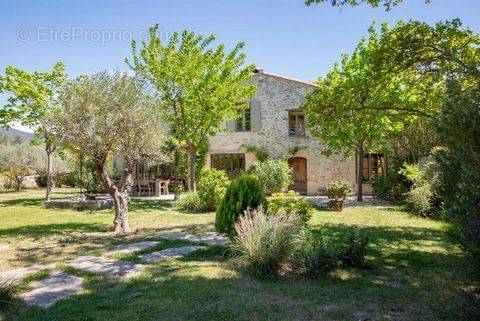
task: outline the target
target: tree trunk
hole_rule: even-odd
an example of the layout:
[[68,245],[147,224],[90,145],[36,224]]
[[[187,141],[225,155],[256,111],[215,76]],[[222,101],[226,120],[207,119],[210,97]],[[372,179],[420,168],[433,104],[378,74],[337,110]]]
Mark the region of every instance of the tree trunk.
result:
[[51,197],[52,189],[52,181],[53,158],[52,160],[53,149],[51,145],[47,143],[46,145],[47,161],[47,171],[46,192],[46,201],[50,201]]
[[131,232],[128,221],[128,193],[121,193],[116,190],[110,194],[114,201],[115,209],[115,217],[113,222],[114,226],[113,231],[116,233],[127,233]]
[[363,200],[363,156],[364,150],[363,152],[363,147],[357,147],[357,202],[362,202]]
[[196,149],[194,148],[188,148],[187,152],[188,170],[188,187],[190,192],[195,192],[196,190]]

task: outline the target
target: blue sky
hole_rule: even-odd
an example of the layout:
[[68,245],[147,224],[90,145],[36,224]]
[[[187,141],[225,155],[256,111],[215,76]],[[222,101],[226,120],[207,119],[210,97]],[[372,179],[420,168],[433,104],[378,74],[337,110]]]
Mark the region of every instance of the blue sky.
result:
[[115,68],[127,70],[124,59],[130,55],[130,38],[142,36],[152,24],[158,23],[162,32],[180,31],[186,28],[201,34],[215,33],[219,42],[231,47],[237,42],[245,41],[248,60],[264,70],[308,81],[314,81],[320,75],[324,75],[339,58],[342,53],[351,51],[361,36],[365,34],[372,21],[393,23],[400,19],[414,19],[433,23],[437,21],[459,18],[476,32],[480,32],[480,0],[432,0],[428,6],[421,0],[408,0],[387,13],[381,8],[374,9],[364,5],[354,8],[337,9],[326,4],[306,7],[303,0],[146,0],[59,1],[51,0],[12,1],[0,0],[0,71],[10,64],[30,71],[49,69],[58,60],[65,62],[71,75]]

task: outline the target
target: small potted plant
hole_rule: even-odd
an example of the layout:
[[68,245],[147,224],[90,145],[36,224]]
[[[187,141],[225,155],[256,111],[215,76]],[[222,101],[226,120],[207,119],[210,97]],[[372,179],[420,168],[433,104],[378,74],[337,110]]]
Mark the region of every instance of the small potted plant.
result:
[[353,189],[350,183],[342,180],[337,181],[332,181],[328,184],[326,189],[327,195],[330,200],[328,203],[329,208],[336,211],[342,211],[344,206],[344,202],[347,196],[351,195],[353,193]]

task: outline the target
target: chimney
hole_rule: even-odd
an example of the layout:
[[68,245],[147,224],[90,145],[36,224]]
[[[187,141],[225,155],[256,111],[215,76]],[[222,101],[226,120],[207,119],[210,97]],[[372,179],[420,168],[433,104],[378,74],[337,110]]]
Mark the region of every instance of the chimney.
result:
[[263,73],[263,69],[254,69],[253,72],[255,74],[259,74]]

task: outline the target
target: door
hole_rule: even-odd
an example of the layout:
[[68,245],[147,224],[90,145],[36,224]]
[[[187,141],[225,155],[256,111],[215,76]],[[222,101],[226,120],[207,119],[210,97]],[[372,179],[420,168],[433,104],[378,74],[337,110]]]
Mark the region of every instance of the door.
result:
[[298,157],[293,157],[288,160],[289,165],[292,170],[292,180],[295,182],[288,188],[298,192],[301,194],[307,194],[307,162],[306,158]]

